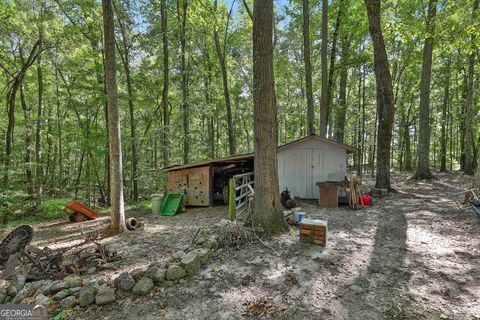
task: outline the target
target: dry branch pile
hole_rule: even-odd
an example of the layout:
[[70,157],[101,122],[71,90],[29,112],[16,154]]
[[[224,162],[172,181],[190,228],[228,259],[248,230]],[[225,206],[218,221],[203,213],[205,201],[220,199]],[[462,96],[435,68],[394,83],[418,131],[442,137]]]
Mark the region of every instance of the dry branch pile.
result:
[[110,254],[106,252],[104,246],[98,242],[92,242],[91,244],[80,249],[78,245],[71,247],[53,250],[48,247],[41,249],[31,246],[22,251],[22,258],[18,266],[23,274],[28,278],[33,280],[48,279],[61,279],[71,274],[82,274],[87,272],[93,268],[98,269],[110,262],[117,261],[119,257],[115,254]]
[[253,242],[256,238],[252,230],[238,224],[236,224],[226,220],[221,220],[226,222],[220,224],[216,227],[214,231],[217,236],[218,247],[223,248],[228,250],[233,249],[237,250],[246,245]]

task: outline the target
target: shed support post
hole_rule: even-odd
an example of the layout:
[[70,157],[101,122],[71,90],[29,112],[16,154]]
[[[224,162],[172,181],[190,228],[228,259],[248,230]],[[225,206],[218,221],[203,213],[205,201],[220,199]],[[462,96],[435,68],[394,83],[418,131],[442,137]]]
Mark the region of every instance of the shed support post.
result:
[[229,201],[229,217],[230,221],[234,221],[235,219],[235,195],[234,184],[234,180],[232,177],[229,181],[229,192],[228,197]]

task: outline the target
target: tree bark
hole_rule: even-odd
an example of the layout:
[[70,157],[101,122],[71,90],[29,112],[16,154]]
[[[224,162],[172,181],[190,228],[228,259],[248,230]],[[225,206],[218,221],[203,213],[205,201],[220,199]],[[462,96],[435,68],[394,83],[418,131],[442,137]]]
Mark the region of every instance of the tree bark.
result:
[[310,35],[309,0],[302,0],[303,8],[303,51],[305,74],[305,82],[307,106],[307,134],[310,135],[315,133],[314,124],[315,115],[314,112],[313,91],[312,84],[312,72],[310,50],[311,44]]
[[[36,123],[35,146],[35,190],[36,208],[40,207],[42,203],[42,194],[43,190],[42,181],[42,157],[41,138],[43,115],[43,85],[42,62],[42,54],[40,53],[37,58],[37,73],[38,95],[37,116]],[[40,30],[39,37],[39,50],[42,51],[43,39],[43,32],[44,31]]]
[[428,15],[426,25],[427,34],[425,38],[423,53],[423,58],[420,88],[420,102],[419,125],[419,134],[417,154],[418,155],[416,171],[413,178],[418,179],[432,179],[432,174],[430,170],[430,138],[431,134],[430,125],[430,89],[431,79],[432,57],[435,26],[436,8],[437,0],[429,0],[428,11]]
[[336,113],[335,134],[335,138],[337,142],[343,143],[345,134],[346,111],[347,107],[346,105],[347,93],[348,67],[348,59],[349,45],[348,41],[344,39],[341,50],[342,52],[342,64],[340,72],[339,94],[338,99],[338,109]]
[[[181,0],[177,0],[177,13],[180,25],[180,41],[181,51],[180,64],[181,82],[182,100],[183,122],[183,161],[185,164],[189,162],[190,146],[189,112],[188,95],[188,77],[187,73],[186,50],[186,24],[188,8],[188,0]],[[182,5],[181,12],[180,9],[180,1]]]
[[321,57],[321,71],[322,85],[321,89],[320,110],[320,137],[326,137],[327,131],[327,118],[328,110],[327,112],[328,96],[328,56],[328,0],[322,0],[322,34]]
[[138,156],[137,145],[136,130],[135,113],[132,78],[131,76],[130,57],[130,49],[131,45],[130,41],[129,32],[130,25],[128,22],[129,18],[125,9],[122,7],[122,14],[125,19],[122,23],[121,18],[118,18],[121,34],[122,35],[123,53],[121,51],[121,58],[124,68],[126,79],[129,111],[130,123],[131,153],[131,173],[132,185],[133,201],[139,201],[138,180],[138,173],[137,175],[138,167]]
[[389,63],[381,27],[381,0],[365,0],[369,23],[369,28],[373,44],[374,52],[374,60],[376,81],[377,101],[377,115],[378,119],[377,126],[377,151],[376,182],[375,187],[390,190],[392,190],[390,182],[390,153],[394,113],[394,99],[391,75],[389,69]]
[[[229,155],[236,155],[236,149],[234,133],[234,129],[232,117],[232,112],[230,95],[228,83],[228,75],[226,63],[226,52],[225,48],[226,44],[224,42],[223,51],[221,47],[216,17],[217,13],[217,0],[214,0],[214,12],[215,16],[214,29],[214,38],[215,46],[217,54],[221,68],[223,85],[223,89],[226,109],[227,117],[227,125],[229,148]],[[228,23],[225,32],[226,35],[228,31]]]
[[272,32],[273,28],[273,0],[255,0],[253,12],[253,86],[254,108],[254,126],[255,160],[254,168],[255,176],[255,202],[253,218],[253,222],[257,231],[265,235],[272,235],[286,229],[280,207],[277,160],[277,127],[274,91],[273,46]]
[[[471,37],[471,52],[469,58],[468,70],[467,89],[467,102],[465,118],[465,159],[464,174],[469,175],[473,175],[474,173],[472,150],[473,141],[472,137],[473,135],[472,131],[473,109],[474,78],[476,53],[476,47],[475,43],[476,39],[476,33],[472,30]],[[475,0],[473,4],[472,13],[472,21],[477,21],[477,12],[479,5],[479,0]]]
[[169,131],[170,121],[169,102],[168,98],[169,94],[169,52],[167,32],[168,30],[168,14],[166,6],[166,0],[161,0],[161,14],[162,36],[163,60],[163,80],[162,101],[163,121],[162,140],[162,144],[163,166],[166,167],[169,165]]
[[340,0],[335,26],[332,37],[332,46],[330,54],[330,65],[328,71],[327,101],[327,108],[326,106],[327,111],[326,120],[328,128],[328,136],[330,137],[332,134],[332,127],[331,115],[332,111],[331,109],[332,99],[332,95],[335,71],[335,64],[337,52],[337,42],[341,21],[343,15],[343,11],[345,0]]
[[34,187],[31,159],[32,143],[32,133],[31,114],[30,116],[31,109],[27,105],[25,97],[24,86],[23,81],[20,87],[20,99],[23,111],[25,126],[24,124],[25,155],[24,157],[25,165],[26,191],[28,195],[33,195]]
[[444,96],[442,108],[441,134],[441,159],[440,172],[447,172],[446,164],[447,154],[447,121],[448,123],[447,113],[449,101],[450,83],[451,63],[449,58],[447,65],[445,83]]
[[102,0],[104,35],[105,73],[105,80],[107,96],[108,121],[110,165],[110,200],[112,209],[111,214],[111,220],[110,233],[114,235],[119,233],[125,229],[124,198],[123,191],[122,155],[121,136],[119,110],[118,103],[118,92],[116,74],[115,42],[114,27],[114,20],[112,6],[112,0]]

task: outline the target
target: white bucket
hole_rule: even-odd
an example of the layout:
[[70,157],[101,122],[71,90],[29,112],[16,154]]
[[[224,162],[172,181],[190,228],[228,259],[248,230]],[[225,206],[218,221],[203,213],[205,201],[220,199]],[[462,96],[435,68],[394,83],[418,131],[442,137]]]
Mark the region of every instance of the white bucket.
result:
[[299,223],[305,218],[306,214],[306,212],[295,212],[295,223]]

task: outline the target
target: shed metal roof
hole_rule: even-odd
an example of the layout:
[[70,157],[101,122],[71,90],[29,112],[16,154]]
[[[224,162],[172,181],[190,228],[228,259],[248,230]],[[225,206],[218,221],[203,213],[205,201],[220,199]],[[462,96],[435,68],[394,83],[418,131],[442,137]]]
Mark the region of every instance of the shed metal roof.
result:
[[[238,155],[229,157],[214,159],[206,160],[189,164],[179,165],[174,165],[160,169],[159,172],[166,172],[198,167],[206,166],[212,164],[230,163],[245,160],[250,160],[254,159],[254,153],[250,153],[248,154]],[[310,139],[316,139],[323,142],[333,145],[339,148],[344,149],[349,153],[355,152],[356,148],[352,146],[338,142],[312,134],[312,135],[301,138],[282,145],[277,148],[278,152],[279,151],[286,149],[292,146],[303,142]]]

